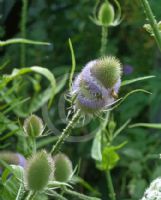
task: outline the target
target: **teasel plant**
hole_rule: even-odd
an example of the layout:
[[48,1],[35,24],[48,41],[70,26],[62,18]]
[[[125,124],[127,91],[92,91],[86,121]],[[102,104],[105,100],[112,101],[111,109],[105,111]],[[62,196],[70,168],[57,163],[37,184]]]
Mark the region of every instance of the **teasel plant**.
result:
[[[71,40],[69,40],[69,44],[71,52],[72,62],[72,67],[69,79],[69,91],[72,108],[73,116],[66,127],[62,132],[56,143],[53,146],[50,153],[46,152],[45,150],[37,151],[36,140],[37,137],[41,137],[44,130],[44,125],[42,121],[38,116],[34,115],[29,116],[25,121],[23,127],[24,135],[32,140],[32,151],[27,161],[25,168],[13,164],[3,158],[1,164],[7,168],[2,175],[4,180],[12,184],[16,183],[15,198],[17,200],[21,199],[30,200],[37,198],[42,200],[47,198],[47,196],[51,196],[57,199],[66,200],[66,194],[71,196],[76,199],[89,200],[100,200],[99,198],[87,196],[74,190],[72,183],[72,178],[75,172],[73,168],[72,163],[68,157],[60,152],[62,146],[64,142],[69,136],[76,123],[85,116],[88,115],[92,118],[97,117],[103,117],[104,121],[100,121],[100,129],[96,134],[93,143],[91,154],[96,161],[98,168],[103,171],[106,175],[110,199],[115,200],[116,196],[111,176],[111,171],[119,159],[119,156],[116,151],[122,147],[127,143],[125,142],[117,146],[112,145],[113,141],[129,123],[129,120],[116,130],[116,123],[111,112],[114,109],[122,103],[127,97],[135,92],[148,92],[142,89],[138,89],[130,92],[122,98],[118,98],[118,94],[121,87],[139,81],[151,78],[154,76],[143,77],[132,80],[122,81],[122,65],[118,58],[110,55],[106,55],[107,41],[107,31],[109,26],[115,26],[119,24],[121,15],[120,6],[116,0],[113,0],[118,9],[118,15],[115,14],[113,5],[107,1],[99,4],[97,8],[96,18],[94,18],[95,23],[102,27],[102,32],[100,54],[100,58],[89,61],[78,75],[73,82],[73,77],[75,69],[75,58]],[[6,76],[6,84],[19,75],[34,71],[47,76],[52,86],[52,91],[54,94],[55,84],[55,79],[48,71],[39,67],[31,67],[30,69],[24,68],[19,71],[15,71],[10,76]],[[4,46],[10,44],[19,43],[23,44],[21,50],[21,61],[22,65],[25,65],[25,50],[24,45],[29,43],[32,44],[44,44],[24,38],[20,38],[0,42],[0,46]],[[23,0],[24,5],[22,13],[23,19],[21,25],[26,26],[26,15],[27,3]],[[26,29],[21,26],[22,36],[26,38]],[[115,160],[111,162],[107,162],[110,155],[114,156]],[[54,95],[51,95],[51,103]]]
[[[104,172],[106,177],[108,188],[107,197],[109,193],[110,200],[115,200],[116,196],[113,184],[111,175],[111,171],[116,165],[119,159],[117,151],[125,145],[126,141],[116,146],[112,145],[114,140],[127,126],[130,122],[130,120],[126,121],[121,127],[117,128],[114,119],[113,115],[111,111],[116,108],[130,95],[136,92],[141,92],[150,93],[142,89],[137,89],[130,92],[123,97],[118,99],[118,95],[120,88],[126,85],[151,78],[155,76],[140,77],[132,80],[122,81],[122,65],[118,58],[110,55],[106,55],[107,44],[107,31],[110,26],[114,26],[118,25],[121,21],[121,9],[119,3],[116,1],[114,1],[118,10],[116,15],[113,6],[109,1],[98,2],[98,0],[94,10],[94,18],[92,18],[96,25],[102,26],[102,32],[100,52],[100,58],[90,61],[84,66],[81,72],[77,75],[72,83],[74,71],[75,71],[76,64],[74,52],[71,40],[69,40],[69,44],[71,52],[72,64],[72,68],[69,80],[70,97],[73,111],[73,116],[71,120],[63,131],[58,140],[53,146],[51,153],[53,155],[57,154],[60,150],[61,146],[71,133],[72,129],[79,120],[86,115],[92,118],[101,116],[104,120],[100,122],[99,130],[96,134],[93,143],[91,151],[91,157],[95,160],[97,165],[100,170]],[[114,160],[110,160],[110,155],[113,155]]]
[[[113,144],[114,139],[124,130],[130,122],[130,120],[126,121],[122,126],[117,129],[116,124],[114,120],[113,115],[111,111],[116,108],[130,95],[136,92],[142,92],[149,93],[142,89],[138,89],[134,90],[127,94],[122,98],[118,98],[118,93],[121,87],[139,81],[140,81],[155,77],[153,76],[141,77],[133,80],[127,81],[122,81],[122,65],[118,58],[110,55],[106,55],[107,44],[107,34],[102,34],[101,45],[100,49],[101,57],[97,59],[88,62],[83,68],[81,72],[77,75],[72,83],[73,76],[76,64],[74,52],[71,40],[69,40],[69,44],[71,52],[72,62],[72,68],[69,81],[70,94],[72,109],[74,113],[72,118],[69,122],[67,126],[63,131],[58,140],[51,150],[51,154],[55,155],[61,150],[61,146],[71,133],[72,129],[79,120],[86,115],[92,118],[101,116],[105,120],[100,122],[99,132],[98,130],[92,144],[91,155],[94,160],[95,160],[97,165],[100,170],[104,172],[106,177],[108,188],[107,197],[109,193],[110,200],[115,200],[116,196],[112,182],[111,171],[115,166],[119,160],[119,156],[117,150],[123,147],[126,143],[126,141],[119,145],[115,146]],[[120,23],[121,15],[121,11],[120,6],[116,0],[115,2],[120,12],[116,15],[114,13],[114,9],[108,1],[104,1],[102,4],[96,5],[97,9],[101,9],[98,12],[98,20],[96,17],[94,18],[95,24],[102,26],[102,31],[107,30],[109,26],[115,26]],[[111,153],[114,157],[114,160],[109,161],[110,155]],[[117,16],[115,20],[114,21],[114,16]],[[96,13],[96,10],[93,11]],[[105,165],[102,163],[106,163]]]

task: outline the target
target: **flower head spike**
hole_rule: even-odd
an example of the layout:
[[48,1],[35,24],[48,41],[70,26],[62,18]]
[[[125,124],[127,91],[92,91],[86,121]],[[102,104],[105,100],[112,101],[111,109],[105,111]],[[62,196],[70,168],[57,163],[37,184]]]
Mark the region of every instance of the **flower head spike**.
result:
[[68,157],[64,154],[61,153],[57,154],[54,158],[55,170],[54,174],[54,178],[56,181],[65,182],[69,181],[73,172],[72,164]]
[[121,8],[119,2],[117,0],[113,0],[115,5],[116,5],[117,11],[115,10],[113,5],[107,0],[104,0],[101,4],[101,6],[97,1],[94,11],[94,17],[90,17],[91,19],[96,25],[101,26],[107,27],[112,26],[117,26],[121,21]]
[[25,119],[27,120],[24,121],[24,125],[23,127],[26,134],[27,135],[32,137],[36,137],[41,136],[44,130],[44,127],[42,119],[37,116],[32,114],[32,115]]
[[44,151],[39,151],[41,152],[36,153],[33,157],[28,160],[27,165],[25,171],[25,182],[26,188],[31,190],[34,191],[40,191],[44,189],[52,178],[54,169],[54,165],[50,156]]
[[92,61],[86,64],[84,68],[81,73],[77,76],[73,84],[73,88],[72,89],[71,94],[76,96],[75,99],[75,108],[80,109],[85,113],[88,114],[95,114],[103,110],[104,110],[110,105],[114,103],[116,97],[120,87],[121,83],[121,79],[122,69],[119,60],[114,57],[108,56],[110,57],[106,57]]
[[158,178],[153,181],[152,182],[150,185],[150,187],[146,190],[142,199],[140,200],[160,200],[161,198],[161,178]]

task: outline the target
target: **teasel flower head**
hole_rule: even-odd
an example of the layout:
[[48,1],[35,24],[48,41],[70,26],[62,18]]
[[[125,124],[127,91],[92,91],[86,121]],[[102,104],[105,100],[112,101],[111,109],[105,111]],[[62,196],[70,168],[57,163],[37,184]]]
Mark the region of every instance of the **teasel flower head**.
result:
[[102,3],[97,2],[94,9],[93,14],[94,14],[93,17],[90,17],[91,19],[96,25],[106,27],[108,28],[110,26],[117,26],[121,21],[121,8],[119,2],[116,0],[113,3],[113,4],[108,1],[110,0],[105,0],[101,2]]
[[73,173],[73,171],[72,164],[70,160],[65,154],[62,153],[58,153],[60,154],[55,155],[53,159],[54,161],[55,166],[54,177],[55,180],[61,182],[68,182],[70,180]]
[[[26,160],[24,156],[18,153],[14,153],[9,151],[3,151],[1,152],[0,153],[0,160],[4,161],[5,162],[10,165],[18,165],[22,167],[25,167],[26,165]],[[4,167],[5,166],[0,165],[0,172],[2,172]]]
[[148,189],[147,188],[145,192],[144,195],[141,200],[157,200],[161,199],[161,178],[156,178],[158,179],[153,180],[150,185]]
[[42,119],[37,116],[33,114],[32,115],[25,119],[23,127],[24,131],[27,136],[33,137],[37,137],[41,136],[43,132],[45,127],[44,126]]
[[75,94],[75,101],[74,105],[76,109],[80,109],[81,110],[86,114],[96,114],[103,110],[105,110],[111,105],[115,102],[115,99],[119,91],[120,85],[121,87],[121,82],[122,68],[120,63],[119,60],[114,57],[110,56],[92,61],[86,64],[82,71],[76,78],[73,84],[73,87],[71,93],[74,97]]
[[55,170],[54,164],[52,158],[48,155],[46,151],[41,151],[39,152],[38,152],[29,159],[26,166],[25,171],[25,185],[28,190],[37,191],[42,191],[47,185],[50,180],[52,180],[53,176],[54,168]]
[[102,25],[107,26],[109,25],[113,22],[114,18],[114,9],[112,5],[107,1],[106,1],[102,3],[99,9],[98,14],[98,19]]

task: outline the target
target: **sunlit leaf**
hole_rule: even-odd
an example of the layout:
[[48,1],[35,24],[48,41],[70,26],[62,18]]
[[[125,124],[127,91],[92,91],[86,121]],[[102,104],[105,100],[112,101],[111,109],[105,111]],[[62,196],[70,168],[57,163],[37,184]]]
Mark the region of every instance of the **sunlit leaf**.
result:
[[156,77],[152,75],[150,76],[146,76],[133,79],[129,80],[126,80],[122,81],[122,82],[121,86],[125,86],[136,82],[143,81],[149,79],[154,78]]

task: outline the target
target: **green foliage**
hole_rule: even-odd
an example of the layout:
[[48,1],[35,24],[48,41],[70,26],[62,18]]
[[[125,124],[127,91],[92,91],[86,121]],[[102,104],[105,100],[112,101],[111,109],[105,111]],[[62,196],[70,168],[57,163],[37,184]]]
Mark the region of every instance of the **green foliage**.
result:
[[19,200],[23,199],[24,190],[24,186],[22,180],[23,182],[24,172],[23,168],[19,166],[12,165],[4,171],[1,178],[1,187],[0,185],[1,196],[2,200],[8,200],[12,199]]
[[[122,17],[120,26],[108,30],[102,28],[102,35],[107,39],[102,41],[106,43],[102,52],[106,55],[114,55],[118,57],[123,65],[122,85],[117,103],[111,109],[112,114],[103,116],[104,121],[97,118],[88,123],[86,118],[83,126],[75,128],[71,133],[75,136],[94,136],[93,141],[84,143],[64,144],[62,151],[69,155],[74,165],[78,164],[78,171],[81,181],[75,181],[73,176],[70,183],[77,184],[79,190],[92,196],[99,196],[102,200],[107,199],[107,185],[103,173],[110,169],[116,193],[117,199],[139,200],[152,179],[159,177],[161,172],[159,155],[161,151],[160,138],[160,125],[161,121],[160,112],[161,91],[160,58],[154,39],[157,27],[160,33],[160,23],[161,15],[159,1],[149,0],[152,9],[155,13],[156,19],[156,24],[146,22],[142,7],[139,1],[133,4],[131,0],[117,2],[117,0],[109,1],[114,8],[115,13],[113,26],[118,25]],[[20,152],[27,157],[33,153],[32,145],[24,136],[22,126],[24,119],[33,113],[41,117],[41,108],[49,101],[45,122],[49,128],[56,127],[50,136],[46,133],[35,141],[35,147],[51,149],[51,145],[57,141],[56,130],[64,130],[69,104],[63,101],[64,93],[67,89],[72,87],[72,80],[75,76],[74,72],[80,72],[83,66],[87,61],[97,58],[99,54],[101,35],[99,27],[92,23],[89,18],[95,5],[93,20],[98,26],[98,8],[102,8],[100,0],[96,6],[94,1],[84,0],[78,2],[74,0],[36,1],[30,1],[25,12],[27,17],[24,21],[26,34],[22,35],[21,18],[16,14],[20,12],[21,1],[6,0],[1,2],[3,10],[1,17],[0,37],[1,35],[0,76],[0,149],[9,151]],[[24,170],[18,166],[6,166],[0,178],[0,200],[22,200],[26,198],[28,192],[22,183]],[[70,185],[51,180],[43,192],[36,195],[34,199],[68,199],[89,198],[74,191]],[[134,71],[130,74],[124,73],[125,65],[130,65]],[[20,64],[23,56],[25,56],[25,64]],[[145,95],[146,91],[151,91],[152,95]],[[124,146],[119,146],[125,141],[129,142]],[[148,34],[143,28],[145,22]],[[92,157],[96,163],[97,168],[94,167]],[[68,37],[71,39],[68,46]],[[75,56],[78,60],[76,65]],[[45,68],[36,66],[47,66]],[[103,17],[103,21],[108,20]],[[149,37],[149,33],[154,37]],[[25,47],[25,52],[21,47]],[[65,74],[70,71],[70,75]],[[123,14],[121,17],[121,9]]]
[[106,171],[110,170],[115,167],[120,158],[117,152],[115,151],[123,147],[126,143],[126,142],[123,143],[117,146],[107,146],[103,149],[102,154],[102,159],[100,163],[98,161],[97,166],[100,170]]

